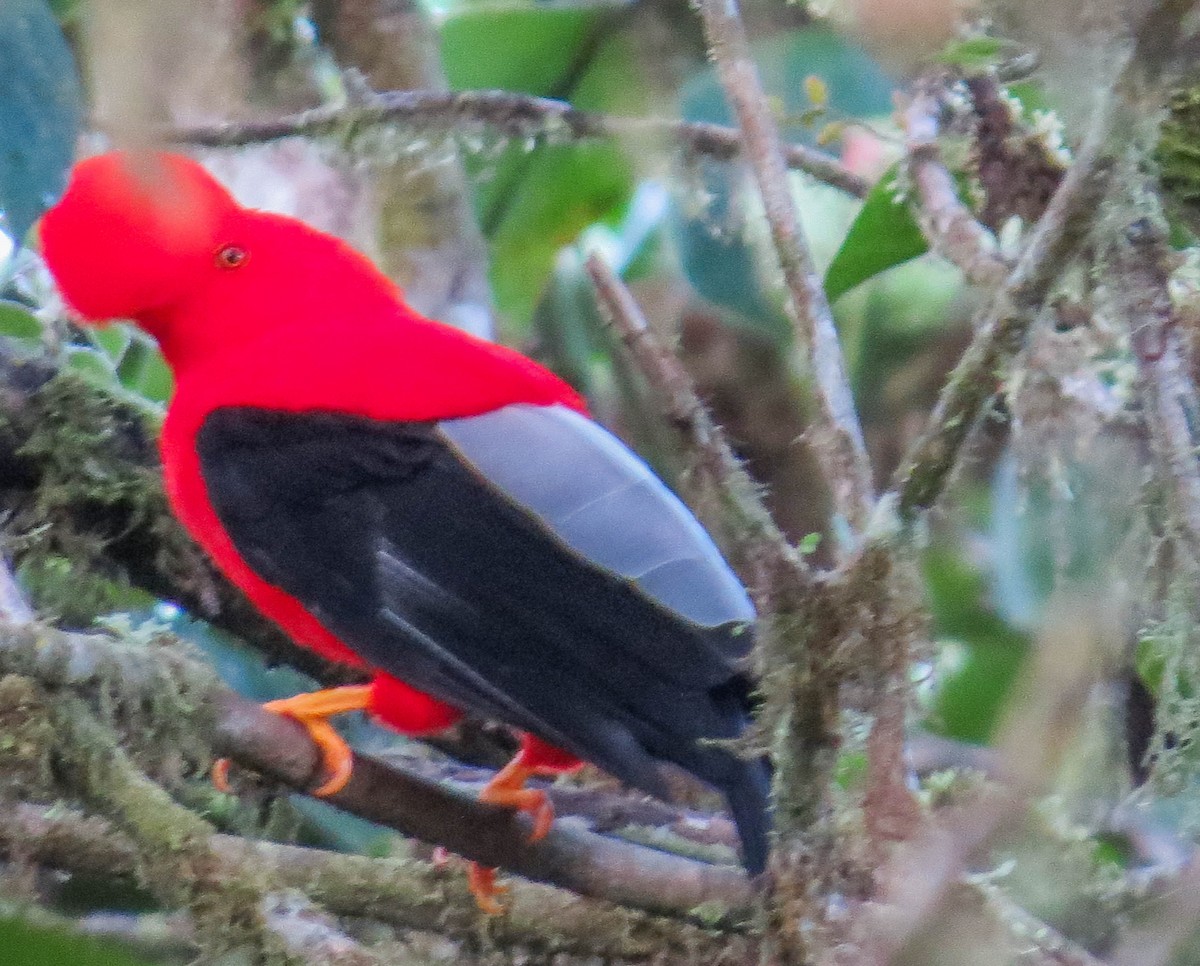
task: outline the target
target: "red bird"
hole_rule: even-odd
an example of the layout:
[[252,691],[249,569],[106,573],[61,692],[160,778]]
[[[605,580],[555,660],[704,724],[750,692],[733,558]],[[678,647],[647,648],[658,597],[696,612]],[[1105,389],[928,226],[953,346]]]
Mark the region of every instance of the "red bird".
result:
[[[698,522],[638,457],[590,418],[580,397],[558,377],[519,354],[418,315],[371,262],[341,242],[290,218],[243,208],[200,165],[182,156],[111,154],[80,162],[62,199],[42,220],[43,255],[69,305],[88,322],[129,317],[157,339],[177,381],[161,440],[167,491],[178,517],[230,578],[296,641],[326,657],[368,669],[373,683],[303,695],[267,706],[303,722],[322,749],[331,776],[317,793],[332,794],[349,778],[350,753],[326,718],[362,708],[402,733],[420,735],[446,728],[467,712],[506,723],[522,732],[521,752],[488,785],[482,798],[530,811],[542,835],[553,817],[543,793],[523,788],[530,774],[570,770],[584,759],[648,793],[667,797],[664,764],[679,766],[724,793],[740,832],[748,871],[761,872],[767,855],[767,766],[711,739],[737,739],[747,727],[750,685],[740,667],[750,647],[754,611],[746,593]],[[485,907],[492,906],[490,870],[474,869],[472,884]]]

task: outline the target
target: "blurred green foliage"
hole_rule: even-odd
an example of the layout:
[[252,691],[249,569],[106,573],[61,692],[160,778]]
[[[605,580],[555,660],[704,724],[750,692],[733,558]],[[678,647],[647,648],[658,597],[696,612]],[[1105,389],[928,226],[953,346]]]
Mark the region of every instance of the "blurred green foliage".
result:
[[987,605],[989,595],[986,575],[966,561],[956,548],[936,545],[923,555],[923,570],[939,651],[935,661],[936,680],[924,724],[930,731],[963,741],[982,744],[990,738],[1006,704],[1006,700],[1030,646],[1029,637],[1006,622]]
[[[573,242],[588,225],[618,220],[635,186],[633,166],[620,147],[610,144],[510,144],[497,154],[492,152],[466,159],[476,182],[475,209],[490,244],[493,293],[498,308],[518,333],[526,331],[561,248]],[[629,40],[618,32],[612,10],[602,6],[537,8],[517,5],[505,8],[462,8],[447,19],[440,30],[444,70],[452,89],[503,89],[536,95],[567,98],[578,108],[637,115],[647,112],[646,94]]]
[[[742,168],[696,158],[687,178],[676,189],[671,221],[683,270],[699,294],[714,304],[728,310],[731,323],[749,326],[780,342],[790,341],[790,327],[783,315],[780,289],[769,281],[777,275],[773,252],[761,242],[755,243],[752,215],[758,208],[753,189]],[[867,120],[886,115],[891,109],[892,82],[860,48],[826,28],[813,27],[779,33],[754,43],[754,54],[767,94],[772,98],[785,140],[815,146],[826,121]],[[678,98],[684,119],[729,125],[735,123],[713,68],[705,65],[685,83]],[[842,230],[840,205],[819,202],[801,207],[805,233],[823,235],[828,218]],[[820,78],[820,104],[812,103],[807,78]]]
[[1167,198],[1178,223],[1187,229],[1188,236],[1182,239],[1185,243],[1194,243],[1196,234],[1200,234],[1200,87],[1193,86],[1179,89],[1171,100],[1169,115],[1163,126],[1157,154]]
[[149,966],[148,961],[133,956],[116,943],[80,935],[68,931],[15,918],[0,918],[0,961],[7,966]]
[[7,337],[27,340],[40,338],[42,330],[41,324],[37,317],[24,306],[17,302],[0,301],[0,334]]
[[[72,55],[50,8],[43,0],[4,0],[0,5],[0,62],[3,72],[0,94],[0,230],[18,242],[63,187],[73,155],[82,118],[82,98]],[[6,260],[0,251],[0,266]]]

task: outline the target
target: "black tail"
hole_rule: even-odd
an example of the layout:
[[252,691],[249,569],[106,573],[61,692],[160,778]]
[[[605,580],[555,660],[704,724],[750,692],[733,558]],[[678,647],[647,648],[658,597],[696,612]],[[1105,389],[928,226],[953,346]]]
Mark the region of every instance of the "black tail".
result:
[[751,876],[756,876],[765,870],[770,848],[769,836],[772,826],[769,801],[770,773],[766,759],[742,760],[737,778],[723,785],[722,789],[727,801],[741,840],[743,865]]

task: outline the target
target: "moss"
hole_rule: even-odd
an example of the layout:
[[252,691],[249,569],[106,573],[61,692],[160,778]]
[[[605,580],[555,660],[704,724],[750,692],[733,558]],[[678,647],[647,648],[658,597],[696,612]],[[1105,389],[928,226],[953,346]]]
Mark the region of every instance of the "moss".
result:
[[44,691],[30,678],[9,674],[0,679],[0,759],[5,763],[0,773],[0,800],[22,800],[53,799],[57,794],[51,768],[51,757],[58,739],[46,705]]
[[[1200,777],[1200,633],[1193,608],[1194,581],[1178,575],[1172,584],[1163,616],[1142,631],[1139,642],[1139,666],[1156,668],[1156,692],[1155,732],[1148,751],[1153,784],[1159,794],[1170,797],[1178,796],[1181,803],[1189,803],[1186,793]],[[1190,802],[1183,823],[1185,830],[1194,833],[1200,829],[1200,807]]]
[[1187,88],[1175,92],[1171,97],[1168,115],[1162,126],[1155,157],[1159,165],[1162,183],[1172,200],[1187,211],[1189,223],[1195,225],[1200,216],[1200,88]]
[[59,766],[65,777],[87,803],[115,821],[137,845],[139,879],[167,905],[186,905],[196,921],[198,937],[208,956],[236,954],[255,966],[283,966],[291,961],[263,920],[262,904],[265,887],[248,869],[237,875],[219,861],[211,846],[212,826],[172,800],[165,790],[147,778],[118,746],[115,734],[101,724],[79,697],[65,697],[55,702],[54,719]]
[[[8,421],[19,419],[21,425],[9,427],[21,441],[14,455],[23,463],[37,467],[37,487],[25,492],[7,526],[10,549],[16,553],[22,578],[33,593],[40,609],[76,626],[86,625],[95,614],[130,606],[129,592],[111,582],[111,569],[102,560],[107,544],[135,527],[148,525],[166,515],[166,504],[151,460],[154,428],[139,419],[131,420],[131,407],[112,396],[100,392],[79,373],[64,370],[30,393],[25,407]],[[118,519],[122,530],[113,528]]]

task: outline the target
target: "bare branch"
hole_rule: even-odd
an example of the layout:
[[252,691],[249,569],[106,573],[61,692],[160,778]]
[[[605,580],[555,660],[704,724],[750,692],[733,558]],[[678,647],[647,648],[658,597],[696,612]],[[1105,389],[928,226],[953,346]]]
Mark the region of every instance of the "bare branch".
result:
[[1007,277],[1010,267],[999,253],[995,236],[976,220],[969,208],[960,201],[954,179],[941,161],[938,143],[939,119],[943,104],[943,79],[939,76],[921,81],[904,114],[906,138],[906,162],[909,176],[920,202],[916,209],[917,218],[932,250],[955,264],[969,281],[992,289]]
[[858,536],[865,531],[874,500],[872,474],[830,307],[803,234],[788,179],[778,128],[766,99],[735,0],[700,0],[698,7],[723,88],[739,120],[748,161],[754,173],[790,298],[789,310],[799,338],[810,354],[817,403],[811,440],[824,466],[825,477],[838,511]]
[[[543,138],[549,140],[631,139],[675,143],[692,152],[721,160],[733,160],[743,151],[737,130],[709,123],[693,123],[664,119],[619,117],[575,109],[566,102],[505,91],[473,91],[453,92],[413,90],[384,92],[369,97],[365,104],[342,108],[320,108],[276,119],[174,129],[162,132],[162,140],[201,147],[233,147],[296,136],[352,138],[362,130],[388,123],[408,123],[451,132],[479,124],[498,134],[516,139]],[[871,185],[825,152],[794,144],[786,150],[786,165],[856,197],[864,197]]]
[[[551,883],[583,895],[663,914],[683,914],[705,903],[719,903],[728,910],[746,910],[751,898],[750,886],[741,870],[728,866],[712,866],[592,833],[575,819],[557,821],[548,836],[535,843],[528,842],[531,829],[526,816],[485,803],[362,755],[355,755],[353,777],[343,790],[325,800],[341,809],[477,861],[507,869],[532,880]],[[310,789],[320,764],[317,751],[301,727],[229,692],[220,696],[214,740],[218,752],[300,791]]]
[[[756,486],[734,454],[720,427],[715,425],[678,358],[657,340],[628,289],[597,254],[587,258],[586,268],[596,289],[602,313],[623,341],[637,365],[652,387],[664,397],[668,421],[681,434],[685,446],[698,457],[698,464],[713,487],[722,496],[721,509],[732,517],[737,555],[757,571],[764,566],[774,573],[792,572],[799,586],[806,586],[812,582],[812,572],[777,527],[763,503]],[[760,590],[767,589],[761,573],[756,572],[753,584]],[[731,521],[725,518],[717,523],[728,525]]]
[[986,886],[977,889],[985,903],[1010,932],[1037,947],[1023,956],[1030,966],[1114,966],[1109,960],[1101,960],[1051,926],[1038,919],[1012,901],[1000,888]]

